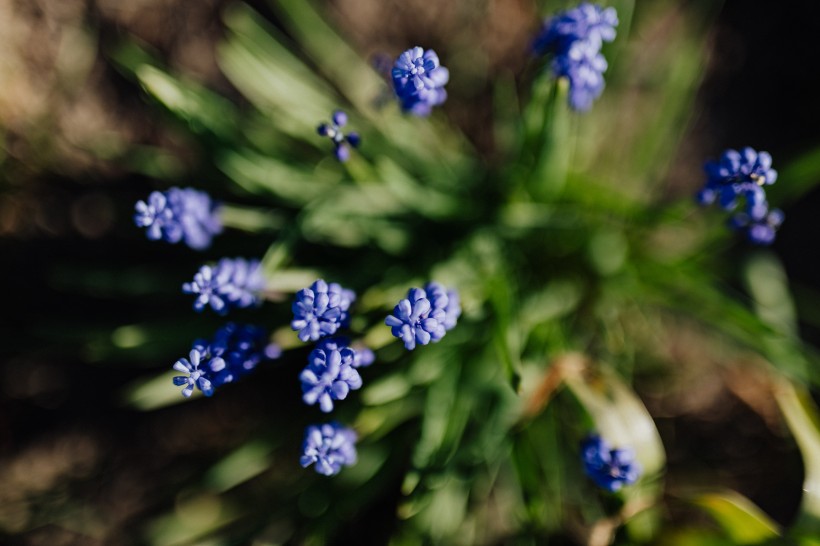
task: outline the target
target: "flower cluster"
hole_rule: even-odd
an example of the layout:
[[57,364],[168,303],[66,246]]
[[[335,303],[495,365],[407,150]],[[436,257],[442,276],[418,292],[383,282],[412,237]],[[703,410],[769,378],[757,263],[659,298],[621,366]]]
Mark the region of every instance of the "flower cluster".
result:
[[321,411],[327,413],[332,411],[334,406],[333,401],[345,399],[350,390],[358,390],[362,385],[362,380],[354,365],[356,358],[356,351],[348,347],[343,347],[339,350],[335,349],[326,350],[319,348],[314,349],[310,354],[308,359],[309,363],[299,376],[302,384],[303,400],[307,405],[315,405],[318,401]]
[[438,283],[430,282],[423,289],[417,288],[411,288],[408,292],[408,297],[399,301],[395,307],[393,314],[386,317],[385,324],[391,327],[392,334],[403,341],[406,349],[413,350],[417,344],[423,345],[441,340],[447,332],[454,327],[461,312],[460,303],[458,295],[454,290],[448,290]]
[[260,304],[260,295],[264,289],[266,284],[260,261],[252,260],[223,258],[216,265],[203,265],[195,275],[192,282],[184,283],[182,289],[184,293],[197,295],[193,305],[195,311],[202,311],[205,307],[209,306],[216,312],[224,316],[230,308],[246,308]]
[[350,156],[350,147],[357,148],[361,140],[359,135],[355,132],[344,133],[342,129],[347,123],[348,119],[346,114],[343,110],[338,110],[333,113],[330,124],[322,123],[316,128],[319,135],[329,138],[334,143],[334,154],[337,159],[342,162],[347,161]]
[[533,48],[536,53],[541,55],[550,53],[554,55],[551,65],[552,72],[558,77],[566,77],[569,81],[569,103],[574,110],[585,111],[590,109],[594,100],[600,96],[605,86],[603,75],[607,68],[607,63],[600,51],[603,42],[610,42],[615,39],[618,17],[614,8],[605,8],[586,2],[574,8],[563,12],[550,19],[545,20],[541,31],[534,41]]
[[348,347],[354,351],[354,357],[351,365],[353,368],[366,367],[370,366],[375,360],[375,356],[372,350],[360,343],[351,345],[350,340],[342,336],[330,338],[324,338],[317,343],[316,348],[327,352],[335,350],[340,351]]
[[393,66],[391,74],[394,90],[400,102],[402,110],[417,116],[428,116],[434,107],[442,104],[446,101],[447,93],[444,87],[449,80],[449,73],[448,69],[440,65],[439,58],[433,49],[426,50],[418,46],[407,50],[398,57]]
[[222,229],[217,206],[206,193],[192,188],[179,188],[173,187],[164,192],[153,191],[146,201],[138,201],[135,206],[136,213],[134,219],[137,226],[146,228],[147,237],[151,240],[163,240],[169,243],[177,243],[182,241],[192,249],[201,250],[210,246],[213,236],[221,233]]
[[730,148],[722,154],[719,161],[710,161],[705,164],[707,179],[703,187],[696,195],[697,202],[704,206],[716,203],[724,210],[735,212],[729,223],[733,228],[744,232],[752,243],[763,245],[771,244],[775,238],[775,232],[785,218],[780,210],[770,210],[764,187],[775,183],[777,179],[777,171],[771,168],[772,162],[771,155],[764,151],[757,152],[752,147],[746,147],[739,151]]
[[[301,341],[318,341],[308,357],[308,364],[299,375],[304,401],[308,406],[318,404],[321,412],[328,413],[334,410],[334,401],[344,400],[350,391],[360,389],[363,381],[357,369],[371,365],[375,359],[372,351],[360,344],[352,347],[349,339],[341,336],[331,337],[337,330],[348,326],[350,319],[349,310],[356,297],[354,292],[335,283],[328,284],[320,278],[309,287],[298,292],[292,306],[294,318],[291,324]],[[353,465],[356,460],[355,440],[356,436],[354,432],[335,423],[309,426],[306,432],[301,461],[303,468],[315,463],[315,468],[318,473],[329,476],[338,473],[343,465]]]
[[298,332],[298,336],[301,341],[315,341],[325,336],[332,335],[341,327],[346,325],[349,320],[348,310],[355,299],[355,292],[345,289],[336,283],[327,284],[324,280],[318,279],[308,288],[303,289],[298,292],[292,307],[294,318],[291,323],[292,329]]
[[281,357],[281,349],[275,344],[267,344],[267,337],[262,329],[254,326],[229,323],[217,331],[211,340],[198,340],[194,342],[188,358],[179,359],[172,367],[184,375],[173,377],[173,383],[178,386],[184,386],[182,393],[185,397],[191,396],[195,387],[200,389],[205,396],[211,396],[216,388],[227,383],[234,382],[254,369],[262,360],[272,360]]
[[612,449],[609,444],[598,435],[591,435],[582,442],[581,449],[581,455],[585,472],[598,486],[611,492],[619,491],[623,486],[634,484],[641,474],[641,466],[635,461],[634,452],[630,449]]
[[302,467],[307,467],[314,463],[317,473],[327,476],[331,476],[337,474],[343,466],[350,466],[356,463],[357,457],[355,446],[357,436],[353,430],[333,422],[328,424],[309,426],[306,431],[300,461]]

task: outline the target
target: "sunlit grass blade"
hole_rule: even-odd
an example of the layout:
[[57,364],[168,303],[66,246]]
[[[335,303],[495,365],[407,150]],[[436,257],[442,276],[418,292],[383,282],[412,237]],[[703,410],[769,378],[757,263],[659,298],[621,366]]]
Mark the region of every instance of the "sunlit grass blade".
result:
[[808,544],[820,537],[820,414],[809,393],[782,379],[775,386],[775,396],[784,417],[799,447],[803,460],[805,473],[803,485],[803,496],[798,517],[789,531],[792,536]]
[[236,108],[231,102],[190,79],[168,73],[152,55],[132,41],[125,41],[111,52],[111,57],[121,69],[137,79],[148,94],[155,98],[173,114],[188,125],[193,132],[201,134],[212,134],[226,141],[231,141],[237,138],[239,122],[239,114]]
[[692,502],[706,511],[721,527],[733,544],[742,545],[757,544],[780,536],[777,526],[766,514],[745,497],[733,491],[723,491],[725,492],[703,494],[693,498]]
[[226,151],[214,159],[217,167],[239,186],[250,193],[267,195],[283,203],[294,205],[303,205],[326,193],[340,178],[328,172],[319,173],[314,170],[309,170],[269,157],[260,155],[249,150],[238,150],[236,151]]
[[224,14],[225,24],[231,32],[226,42],[220,45],[218,59],[221,68],[234,85],[258,108],[269,116],[276,129],[317,146],[321,143],[314,135],[315,126],[339,106],[333,90],[283,45],[284,38],[257,14],[244,4],[234,4]]

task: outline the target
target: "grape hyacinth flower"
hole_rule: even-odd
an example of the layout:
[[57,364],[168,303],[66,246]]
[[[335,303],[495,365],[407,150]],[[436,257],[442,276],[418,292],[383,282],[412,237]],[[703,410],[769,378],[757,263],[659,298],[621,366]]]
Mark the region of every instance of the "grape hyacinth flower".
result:
[[222,315],[232,308],[247,308],[261,303],[260,295],[265,287],[265,280],[259,260],[252,260],[223,258],[215,265],[203,265],[195,275],[192,282],[183,284],[182,289],[185,294],[197,294],[193,306],[196,311],[202,311],[206,306],[210,306],[214,311]]
[[758,152],[750,147],[746,147],[739,151],[732,149],[725,150],[719,161],[710,161],[705,164],[704,169],[707,175],[707,181],[695,198],[700,205],[709,205],[717,201],[723,210],[734,210],[737,205],[738,198],[744,196],[748,198],[765,199],[765,194],[763,187],[775,183],[777,179],[777,171],[771,168],[772,158],[768,152],[762,151]]
[[429,282],[424,288],[433,308],[445,310],[445,317],[443,323],[446,331],[450,330],[456,325],[457,321],[461,314],[460,298],[458,292],[452,289],[447,289],[439,283],[435,282]]
[[307,405],[312,405],[318,402],[321,410],[326,413],[332,411],[334,406],[333,401],[345,399],[350,390],[357,390],[363,385],[359,374],[353,366],[355,358],[355,351],[345,346],[340,350],[332,349],[327,351],[317,348],[311,352],[308,359],[309,363],[299,376],[302,384],[303,400]]
[[634,452],[630,449],[612,449],[609,444],[598,435],[592,434],[581,443],[581,454],[586,474],[600,487],[610,492],[616,492],[626,485],[635,484],[641,473],[641,466],[635,461]]
[[350,466],[356,463],[357,457],[355,445],[357,438],[356,433],[351,429],[342,426],[334,422],[326,424],[309,426],[306,430],[300,461],[301,467],[306,468],[314,463],[317,473],[327,476],[338,474],[343,466]]
[[784,220],[784,214],[779,209],[776,209],[756,215],[749,214],[744,212],[736,213],[730,220],[730,226],[735,229],[740,231],[744,231],[749,241],[755,244],[764,246],[769,245],[774,241],[777,230]]
[[359,135],[355,132],[344,133],[342,129],[347,123],[348,119],[347,114],[341,110],[336,110],[332,115],[330,124],[322,123],[318,126],[317,131],[319,135],[330,138],[334,145],[334,155],[340,162],[344,162],[348,160],[350,156],[350,147],[357,148],[361,140]]
[[534,52],[539,55],[552,54],[551,70],[556,77],[565,77],[569,82],[569,102],[572,109],[579,111],[585,111],[590,109],[594,100],[599,97],[605,86],[603,75],[607,68],[607,62],[600,52],[603,42],[611,42],[615,39],[618,20],[616,10],[585,2],[578,6],[545,20],[541,31],[534,40],[533,47]]
[[551,51],[566,51],[575,42],[584,41],[599,49],[603,42],[612,42],[616,36],[616,28],[619,22],[615,8],[606,8],[585,2],[575,8],[570,9],[544,21],[542,30],[536,38],[533,44],[533,48],[537,54],[545,54]]
[[194,387],[198,388],[207,396],[211,396],[217,387],[233,382],[250,372],[263,360],[272,360],[281,357],[281,349],[275,344],[268,344],[264,330],[254,326],[229,323],[217,330],[212,340],[198,340],[194,342],[188,359],[180,359],[172,367],[187,376],[176,376],[173,380],[176,386],[185,386],[182,392],[183,396],[188,397],[193,393]]
[[421,117],[429,115],[433,107],[443,104],[448,97],[444,87],[449,80],[449,70],[441,65],[435,50],[430,49],[426,50],[417,46],[403,52],[394,63],[391,73],[394,91],[399,100],[402,110]]
[[749,146],[738,151],[733,149],[725,150],[719,160],[706,162],[704,169],[708,177],[703,187],[696,195],[696,201],[701,205],[705,206],[717,203],[723,210],[736,211],[742,202],[743,211],[735,213],[729,222],[730,227],[744,232],[751,243],[761,245],[769,245],[774,241],[776,232],[785,217],[780,210],[770,211],[764,187],[777,182],[777,171],[772,168],[772,159],[770,154],[764,151],[758,152]]
[[343,348],[349,347],[354,350],[355,354],[353,361],[351,364],[352,368],[366,367],[370,366],[375,360],[375,355],[372,350],[360,343],[351,344],[349,338],[342,336],[325,338],[317,342],[316,349],[320,349],[326,352],[333,350],[341,351]]
[[450,312],[450,320],[448,321],[447,311],[450,299],[445,289],[437,283],[429,283],[425,289],[411,288],[408,292],[408,297],[399,301],[395,307],[393,314],[388,316],[385,321],[386,325],[391,327],[392,334],[403,341],[406,349],[413,350],[417,344],[426,345],[431,342],[437,342],[444,337],[447,330],[446,324],[455,325],[455,321],[460,312],[458,305],[458,297],[454,301],[455,305],[449,308]]
[[301,341],[315,341],[323,337],[334,334],[348,319],[348,310],[355,298],[355,292],[345,289],[336,283],[327,284],[324,280],[318,279],[308,288],[303,289],[298,292],[292,306],[294,318],[291,322],[292,329],[298,332],[298,336]]
[[225,362],[219,357],[208,359],[207,363],[203,363],[204,357],[203,352],[197,349],[192,349],[189,354],[189,359],[181,358],[173,365],[173,369],[187,375],[181,376],[174,376],[173,381],[175,386],[184,386],[182,393],[186,398],[191,396],[195,387],[199,388],[205,396],[211,396],[215,390],[209,377],[225,368]]
[[147,237],[151,240],[163,240],[169,243],[176,243],[183,241],[192,249],[201,250],[210,246],[213,236],[221,233],[222,229],[217,206],[206,193],[192,188],[179,188],[173,187],[164,192],[153,191],[146,201],[138,201],[135,206],[136,213],[134,219],[137,226],[146,228]]

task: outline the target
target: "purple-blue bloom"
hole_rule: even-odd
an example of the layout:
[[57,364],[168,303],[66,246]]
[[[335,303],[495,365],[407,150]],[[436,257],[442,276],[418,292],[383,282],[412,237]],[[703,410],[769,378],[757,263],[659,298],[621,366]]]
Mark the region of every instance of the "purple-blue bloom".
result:
[[736,230],[744,232],[751,243],[759,245],[769,245],[774,241],[777,231],[784,219],[784,214],[778,208],[761,214],[754,215],[749,213],[743,212],[736,213],[730,220],[730,226]]
[[456,325],[457,321],[461,314],[460,298],[458,292],[453,289],[448,289],[439,283],[435,282],[429,282],[424,289],[431,304],[434,309],[441,309],[446,313],[443,322],[445,330],[449,331]]
[[202,311],[206,306],[210,306],[216,312],[223,315],[231,308],[245,308],[260,304],[260,295],[265,287],[265,280],[260,261],[252,260],[223,258],[215,265],[205,265],[195,274],[192,282],[183,284],[182,291],[188,294],[197,294],[193,306],[195,310]]
[[355,368],[371,366],[375,359],[375,355],[372,350],[360,343],[351,344],[350,340],[346,337],[342,336],[336,337],[324,338],[317,342],[316,349],[320,349],[326,352],[333,350],[341,351],[343,349],[349,347],[354,350],[355,355],[351,366]]
[[333,113],[331,119],[331,123],[322,123],[317,128],[318,134],[329,138],[334,143],[334,154],[337,159],[342,162],[347,161],[350,156],[350,147],[356,148],[359,146],[361,139],[357,132],[352,132],[345,134],[342,129],[347,123],[348,119],[346,112],[338,110]]
[[617,34],[615,28],[619,23],[616,11],[613,7],[605,8],[591,3],[585,2],[575,8],[565,11],[545,20],[541,31],[533,43],[533,48],[537,54],[543,54],[568,50],[574,42],[581,41],[588,42],[599,50],[603,42],[612,42]]
[[298,292],[292,306],[294,317],[291,323],[292,329],[298,332],[299,339],[303,341],[315,341],[325,336],[332,335],[347,322],[349,307],[355,299],[355,293],[342,287],[335,283],[328,284],[320,278],[308,288],[303,289]]
[[758,152],[750,147],[745,147],[739,152],[733,149],[726,150],[721,156],[720,161],[710,161],[705,164],[704,169],[707,175],[707,180],[704,186],[696,196],[696,200],[702,205],[709,205],[717,201],[723,210],[734,210],[737,205],[737,199],[743,196],[759,199],[762,194],[765,201],[764,186],[773,184],[777,179],[777,171],[771,168],[772,162],[771,154],[764,151]]
[[617,14],[614,8],[606,8],[586,2],[575,8],[566,11],[544,21],[543,28],[534,41],[533,48],[538,55],[551,54],[555,55],[551,64],[551,71],[558,77],[566,77],[570,83],[569,96],[570,107],[581,112],[590,109],[594,100],[600,96],[605,86],[603,75],[607,68],[606,60],[600,52],[603,42],[611,42],[616,36],[615,28],[618,24]]
[[[180,376],[174,376],[173,381],[176,386],[184,386],[182,393],[186,398],[191,396],[195,387],[200,389],[205,396],[211,396],[214,391],[214,386],[210,378],[216,373],[225,368],[225,362],[220,358],[208,358],[200,350],[195,348],[190,351],[188,359],[184,358],[179,359],[173,366],[173,369],[186,375]],[[206,358],[208,362],[203,362]]]
[[317,473],[327,476],[331,476],[337,474],[343,466],[350,466],[356,463],[357,457],[355,445],[357,438],[356,433],[351,429],[342,426],[334,422],[326,424],[309,426],[306,430],[300,461],[301,466],[305,468],[313,464]]
[[269,343],[264,330],[256,326],[228,323],[217,331],[211,340],[198,340],[194,342],[188,359],[179,359],[172,368],[186,375],[173,377],[174,385],[185,386],[182,392],[184,396],[189,397],[196,386],[207,396],[211,396],[216,388],[227,383],[233,382],[250,372],[263,360],[272,360],[281,356],[281,349],[275,344]]
[[217,206],[206,193],[192,188],[179,188],[173,187],[164,192],[153,191],[146,201],[138,201],[135,206],[136,213],[134,219],[137,226],[146,228],[147,237],[151,240],[163,240],[169,243],[176,243],[183,241],[191,248],[199,250],[209,247],[213,236],[221,233],[222,229]]
[[426,116],[430,114],[433,107],[445,103],[447,96],[444,87],[449,80],[449,73],[448,69],[440,65],[439,58],[433,49],[426,50],[417,46],[403,52],[394,63],[391,73],[394,90],[400,102],[402,110],[417,116]]
[[300,380],[302,384],[303,400],[307,405],[312,405],[318,402],[321,410],[326,413],[332,411],[334,405],[332,401],[345,399],[350,390],[358,390],[362,384],[361,377],[353,366],[355,358],[355,351],[346,346],[339,350],[333,349],[326,351],[319,348],[315,349],[310,353],[307,366],[300,375]]
[[[441,290],[441,286],[436,283],[431,283],[426,286],[432,290],[429,295],[424,289],[412,288],[408,291],[408,297],[399,301],[395,307],[393,314],[386,317],[385,324],[391,327],[392,334],[403,341],[406,349],[413,350],[417,344],[425,345],[431,342],[436,342],[443,338],[446,332],[447,313],[445,309],[449,302],[449,297]],[[428,297],[433,299],[434,305]]]
[[630,449],[614,449],[603,439],[599,435],[593,434],[586,438],[581,445],[581,456],[586,474],[600,487],[611,492],[616,492],[626,485],[635,484],[641,473],[641,466],[635,461],[634,452]]
[[[777,182],[777,171],[771,168],[772,159],[770,154],[764,151],[758,152],[749,146],[738,151],[733,149],[725,150],[719,160],[706,162],[704,169],[708,177],[703,187],[696,195],[696,201],[704,206],[716,203],[724,210],[736,212],[729,221],[730,227],[745,233],[750,242],[760,245],[768,245],[774,241],[776,232],[785,217],[780,210],[770,211],[764,187]],[[742,206],[741,212],[736,210]]]

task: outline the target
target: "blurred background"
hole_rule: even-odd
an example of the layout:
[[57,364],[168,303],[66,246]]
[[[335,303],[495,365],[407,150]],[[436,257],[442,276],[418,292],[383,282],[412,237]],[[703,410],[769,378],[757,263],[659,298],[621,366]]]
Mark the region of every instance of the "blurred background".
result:
[[[233,2],[226,0],[0,0],[0,278],[9,291],[3,301],[0,352],[0,535],[4,544],[274,544],[300,540],[293,520],[273,517],[247,531],[240,522],[255,508],[261,515],[288,468],[254,467],[257,452],[292,461],[297,449],[283,445],[281,431],[290,427],[288,409],[300,404],[292,382],[304,355],[268,369],[210,400],[146,410],[133,400],[136,386],[167,370],[194,339],[214,330],[220,322],[210,315],[194,316],[178,288],[204,260],[192,250],[148,242],[132,221],[133,203],[169,183],[199,187],[247,207],[257,205],[252,195],[220,193],[223,178],[209,166],[209,147],[166,114],[113,59],[124,43],[135,43],[157,57],[171,71],[218,93],[242,109],[250,104],[220,69],[217,50],[226,35],[222,14]],[[628,134],[632,115],[677,74],[654,71],[673,36],[683,34],[697,41],[688,73],[695,76],[692,106],[674,120],[684,128],[651,192],[660,203],[687,200],[703,182],[702,163],[728,147],[750,146],[771,152],[775,168],[793,164],[805,179],[820,178],[820,101],[816,101],[820,2],[638,0],[628,38],[631,67],[620,66],[610,80],[628,106],[617,125]],[[635,384],[668,449],[667,488],[673,493],[678,482],[716,484],[742,492],[782,525],[792,520],[801,499],[802,456],[784,430],[765,384],[752,374],[725,372],[685,327],[667,341],[668,352],[696,365],[668,374],[663,390],[650,381]],[[528,45],[543,16],[567,4],[526,0],[325,0],[315,3],[320,13],[366,60],[383,53],[393,57],[411,44],[434,48],[451,70],[450,97],[439,116],[462,132],[490,168],[505,160],[492,127],[497,79],[532,77]],[[816,347],[820,342],[820,261],[813,238],[820,190],[783,204],[787,219],[773,246],[791,280],[803,338]],[[395,530],[400,480],[375,502],[349,516],[351,523],[337,533],[337,542],[384,543]],[[217,241],[213,255],[262,256],[273,238],[263,230],[251,235],[232,233]],[[242,485],[243,508],[229,508],[213,491],[230,490],[233,469],[212,466],[233,452],[235,468],[263,476]],[[243,529],[222,542],[177,532],[179,525],[204,523]],[[274,1],[245,0],[273,28],[282,29]],[[288,321],[287,305],[248,312],[247,320]],[[671,502],[671,518],[697,522],[701,516]],[[212,489],[190,488],[191,478],[205,475]],[[305,500],[299,508],[308,518],[317,504]],[[729,258],[746,250],[739,245],[728,248]],[[648,112],[662,122],[663,105]],[[633,130],[653,123],[637,118]],[[268,439],[247,445],[248,437]]]

